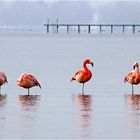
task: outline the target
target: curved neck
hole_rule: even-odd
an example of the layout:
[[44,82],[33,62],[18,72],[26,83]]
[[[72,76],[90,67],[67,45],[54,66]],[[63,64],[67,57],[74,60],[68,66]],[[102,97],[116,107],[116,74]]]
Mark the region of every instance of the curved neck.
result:
[[88,63],[84,62],[83,64],[83,68],[86,70],[89,70],[86,65]]
[[136,69],[135,70],[139,73],[139,66],[138,66],[134,68]]

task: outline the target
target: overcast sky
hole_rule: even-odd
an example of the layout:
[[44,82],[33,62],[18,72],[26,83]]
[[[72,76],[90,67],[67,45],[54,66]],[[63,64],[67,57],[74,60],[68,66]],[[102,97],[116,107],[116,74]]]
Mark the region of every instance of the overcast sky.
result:
[[43,0],[0,0],[0,25],[42,25],[47,22],[48,17],[49,18],[51,23],[55,23],[57,18],[58,19],[60,23],[140,23],[140,0],[131,1],[121,0],[102,0],[104,1],[99,0],[95,1],[96,0],[81,0],[77,1],[57,0],[49,0],[51,1]]

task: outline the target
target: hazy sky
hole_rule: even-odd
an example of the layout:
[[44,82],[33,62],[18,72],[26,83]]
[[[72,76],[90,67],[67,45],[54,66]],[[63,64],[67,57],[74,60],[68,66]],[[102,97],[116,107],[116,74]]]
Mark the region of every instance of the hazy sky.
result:
[[140,0],[131,1],[121,0],[96,0],[98,1],[92,0],[81,0],[77,1],[75,0],[71,1],[65,0],[49,0],[51,1],[45,0],[0,0],[0,25],[42,25],[47,22],[48,17],[49,18],[51,23],[55,23],[58,18],[60,23],[140,23]]

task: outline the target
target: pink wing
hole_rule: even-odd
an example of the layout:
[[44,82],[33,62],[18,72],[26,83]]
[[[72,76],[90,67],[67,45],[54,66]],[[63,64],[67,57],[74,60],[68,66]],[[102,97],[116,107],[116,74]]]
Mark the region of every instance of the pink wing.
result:
[[30,74],[24,74],[22,78],[25,80],[28,79],[32,81],[32,83],[33,81],[35,85],[40,87],[41,89],[41,85],[40,84],[34,76]]
[[131,72],[127,74],[124,78],[124,82],[126,83],[129,79],[130,78],[131,78],[133,74],[132,70]]
[[8,84],[7,78],[4,72],[1,71],[0,74],[0,76],[4,77],[6,83],[7,82]]
[[71,81],[76,80],[76,77],[84,75],[84,70],[79,70],[79,71],[75,73],[76,74],[72,77]]

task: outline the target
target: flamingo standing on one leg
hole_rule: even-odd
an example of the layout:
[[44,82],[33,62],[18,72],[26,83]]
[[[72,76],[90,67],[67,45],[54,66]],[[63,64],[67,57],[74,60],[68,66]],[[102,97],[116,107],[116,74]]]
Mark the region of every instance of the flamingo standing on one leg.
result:
[[1,86],[6,83],[8,83],[7,78],[4,72],[2,70],[0,73],[0,96],[1,94]]
[[85,83],[91,79],[92,75],[91,71],[87,68],[86,64],[91,64],[93,68],[93,62],[88,59],[86,59],[83,63],[83,68],[85,69],[81,70],[80,70],[77,72],[75,74],[72,78],[71,81],[75,80],[79,82],[79,83],[83,83],[82,92],[83,95],[84,93],[84,83]]
[[31,87],[38,86],[41,88],[41,86],[39,82],[37,80],[33,75],[26,73],[25,73],[21,74],[21,75],[17,80],[17,85],[22,87],[28,89],[28,96],[29,94],[29,90]]
[[139,64],[137,63],[135,63],[134,67],[133,65],[134,70],[133,70],[127,74],[124,78],[124,81],[125,83],[128,82],[131,84],[132,84],[132,95],[134,91],[133,85],[136,85],[140,83],[140,77],[139,68]]

